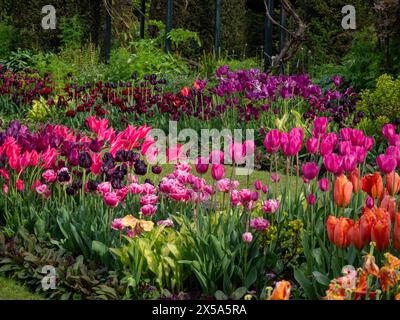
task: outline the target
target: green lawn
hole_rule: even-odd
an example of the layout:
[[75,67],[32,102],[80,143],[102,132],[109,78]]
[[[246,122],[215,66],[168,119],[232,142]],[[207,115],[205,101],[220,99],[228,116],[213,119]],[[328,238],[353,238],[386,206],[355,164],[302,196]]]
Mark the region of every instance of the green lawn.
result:
[[25,287],[19,284],[13,280],[0,277],[0,300],[40,300],[44,299],[41,296],[33,294]]

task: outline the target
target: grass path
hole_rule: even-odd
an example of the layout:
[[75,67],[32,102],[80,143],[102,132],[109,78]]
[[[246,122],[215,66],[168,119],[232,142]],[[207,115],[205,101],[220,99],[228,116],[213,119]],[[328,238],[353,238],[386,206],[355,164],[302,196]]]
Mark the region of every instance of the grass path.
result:
[[44,298],[40,296],[32,293],[25,287],[24,286],[19,284],[13,280],[0,277],[0,300],[41,300]]

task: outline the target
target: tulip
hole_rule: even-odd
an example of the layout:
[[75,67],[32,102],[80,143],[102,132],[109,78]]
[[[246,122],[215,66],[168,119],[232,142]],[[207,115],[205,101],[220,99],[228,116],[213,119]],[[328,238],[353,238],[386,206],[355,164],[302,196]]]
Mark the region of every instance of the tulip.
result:
[[339,87],[341,84],[343,80],[344,79],[340,76],[337,75],[332,77],[332,81],[336,87]]
[[360,228],[361,236],[363,240],[363,242],[367,244],[370,242],[371,238],[371,232],[372,226],[376,219],[376,217],[374,213],[370,210],[365,210],[361,216],[359,222],[360,220]]
[[400,165],[400,147],[394,146],[389,146],[386,150],[386,154],[389,155],[390,155],[396,159],[397,162],[397,166],[399,169]]
[[352,227],[354,223],[353,221],[349,219],[344,217],[340,217],[335,227],[334,234],[334,243],[337,247],[342,248],[348,247],[350,243],[349,232],[350,228]]
[[355,168],[355,169],[351,171],[349,175],[349,179],[351,182],[353,186],[353,191],[356,195],[361,189],[361,183],[360,174],[358,168]]
[[374,208],[375,204],[374,198],[373,198],[369,196],[367,196],[366,200],[366,204],[367,208],[371,209]]
[[358,146],[354,146],[352,150],[352,152],[356,154],[357,158],[358,165],[359,164],[363,164],[365,161],[367,154],[367,150],[363,147]]
[[342,175],[336,179],[336,180],[334,188],[334,202],[340,207],[346,207],[350,202],[353,190],[353,186],[351,182],[348,180],[346,176]]
[[353,146],[363,146],[364,144],[364,134],[362,130],[353,129],[350,133],[350,138]]
[[392,124],[387,124],[383,126],[382,131],[383,136],[388,140],[388,139],[396,134],[396,126]]
[[390,239],[391,226],[388,222],[387,219],[380,219],[375,222],[372,226],[371,231],[371,240],[375,242],[376,246],[379,251],[382,251],[388,248]]
[[279,200],[275,199],[272,199],[264,201],[262,208],[265,213],[274,213],[278,210],[279,206],[280,205]]
[[386,176],[386,187],[389,193],[389,194],[394,195],[399,193],[400,189],[400,176],[394,171],[389,173]]
[[316,196],[313,194],[309,194],[306,198],[306,200],[308,204],[309,205],[311,206],[315,205],[316,201]]
[[255,183],[255,188],[258,192],[259,191],[262,189],[263,185],[261,181],[262,180],[256,180]]
[[236,142],[229,144],[228,149],[229,149],[229,153],[231,160],[235,163],[241,164],[243,162],[245,154],[244,145],[240,143]]
[[5,184],[3,184],[2,189],[4,194],[8,194],[8,190],[9,190],[8,186]]
[[252,234],[249,232],[245,232],[242,236],[243,241],[246,243],[248,243],[252,242],[253,238]]
[[376,159],[376,163],[377,162],[379,168],[383,173],[388,174],[394,171],[397,166],[397,161],[393,156],[384,154],[380,154]]
[[267,230],[269,227],[269,221],[261,217],[258,217],[254,219],[251,219],[250,223],[250,227],[256,230],[261,232]]
[[121,218],[117,218],[119,219],[114,219],[112,223],[111,228],[114,230],[120,231],[124,229],[125,227],[123,223]]
[[157,209],[157,207],[150,204],[147,204],[141,207],[141,213],[145,216],[153,216],[155,213]]
[[342,162],[342,157],[333,153],[332,153],[325,155],[323,158],[323,162],[326,169],[330,172],[336,174],[340,173]]
[[103,199],[106,205],[113,207],[117,207],[119,203],[120,199],[115,192],[106,192],[103,197]]
[[264,142],[264,147],[266,148],[267,152],[272,154],[277,152],[279,150],[280,144],[280,140],[281,134],[279,130],[274,129],[270,131],[269,131],[266,136]]
[[352,148],[352,144],[351,141],[343,141],[339,143],[339,154],[344,156],[350,153]]
[[268,193],[269,189],[269,186],[267,185],[263,185],[262,187],[262,191],[264,194]]
[[224,153],[222,151],[218,150],[215,150],[211,152],[209,156],[209,162],[212,164],[223,164],[224,162]]
[[350,141],[350,137],[352,129],[350,128],[342,128],[340,131],[340,136],[343,141]]
[[390,146],[400,146],[400,134],[396,134],[390,137],[389,138],[389,142]]
[[224,178],[225,172],[224,166],[220,164],[213,164],[211,169],[211,173],[212,177],[215,181],[218,181]]
[[256,148],[255,144],[253,140],[246,140],[243,144],[244,153],[246,156],[250,156],[254,155]]
[[362,190],[375,199],[380,198],[381,198],[383,191],[383,182],[382,177],[379,172],[375,172],[374,174],[370,174],[363,177],[361,182],[362,188]]
[[334,235],[336,226],[339,221],[335,216],[329,216],[327,220],[326,226],[327,230],[328,238],[331,243],[334,243]]
[[313,138],[308,139],[306,143],[306,148],[308,153],[311,154],[315,154],[318,150],[318,139],[313,137]]
[[56,181],[57,179],[57,174],[54,170],[50,169],[48,170],[46,170],[42,175],[43,179],[48,183],[52,183]]
[[363,145],[366,150],[368,151],[372,150],[374,143],[374,139],[371,137],[366,136],[364,139],[364,145]]
[[357,156],[354,154],[351,153],[344,156],[343,157],[342,166],[343,170],[349,172],[353,171],[356,167],[357,163]]
[[271,300],[289,300],[290,296],[291,288],[291,284],[287,281],[284,280],[282,281],[277,282],[271,296]]
[[329,189],[329,180],[325,178],[322,178],[319,182],[318,184],[321,191],[324,192],[328,191]]
[[396,203],[396,198],[388,195],[385,195],[382,200],[380,204],[379,208],[389,213],[392,221],[394,221],[396,213],[397,204]]
[[308,162],[302,165],[302,171],[304,178],[306,178],[308,180],[312,180],[316,178],[318,174],[319,170],[319,166],[313,162]]
[[313,137],[317,138],[317,139],[324,135],[326,131],[328,123],[328,119],[325,117],[315,118],[313,129],[312,132]]
[[400,253],[400,213],[397,213],[396,216],[395,221],[395,225],[394,229],[393,238],[394,246],[399,253]]
[[204,157],[200,157],[196,159],[195,165],[196,171],[200,174],[204,174],[208,171],[209,165],[209,159]]
[[275,183],[278,183],[280,180],[280,175],[277,173],[272,173],[271,176],[271,181]]
[[189,96],[190,92],[190,89],[187,87],[183,87],[185,88],[181,89],[181,91],[180,91],[183,97],[185,97]]
[[18,179],[16,183],[16,187],[18,191],[23,191],[25,188],[24,181],[22,179]]
[[363,238],[362,237],[361,229],[359,220],[350,228],[349,233],[349,235],[350,241],[355,248],[360,251],[367,243],[365,243]]

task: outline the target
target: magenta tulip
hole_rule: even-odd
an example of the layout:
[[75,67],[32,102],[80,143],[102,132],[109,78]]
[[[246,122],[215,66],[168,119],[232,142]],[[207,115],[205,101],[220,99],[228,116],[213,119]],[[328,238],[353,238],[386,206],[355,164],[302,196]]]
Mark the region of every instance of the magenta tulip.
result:
[[377,164],[381,172],[385,173],[386,174],[390,173],[394,171],[397,165],[397,161],[396,160],[393,156],[384,154],[380,154],[376,159]]
[[218,181],[224,178],[225,172],[224,166],[220,164],[213,164],[211,170],[212,178],[216,181]]
[[312,162],[308,162],[302,165],[302,171],[304,178],[310,181],[311,180],[315,179],[317,176],[319,171],[319,167],[316,163]]

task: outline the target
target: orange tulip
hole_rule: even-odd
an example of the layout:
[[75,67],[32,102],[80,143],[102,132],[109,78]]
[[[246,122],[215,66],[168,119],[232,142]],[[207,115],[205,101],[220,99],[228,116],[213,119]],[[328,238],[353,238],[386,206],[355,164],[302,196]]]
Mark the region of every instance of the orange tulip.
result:
[[399,193],[400,189],[400,176],[396,173],[394,171],[386,175],[386,187],[389,193],[389,194],[394,195]]
[[388,248],[390,239],[391,226],[387,219],[379,219],[372,225],[371,232],[371,238],[376,244],[377,250],[382,251]]
[[276,283],[275,287],[271,296],[271,300],[289,300],[291,290],[291,286],[290,282],[284,280]]
[[400,253],[400,213],[397,213],[395,220],[395,224],[393,238],[394,246],[399,253]]
[[360,228],[361,236],[363,240],[364,243],[368,244],[371,240],[371,232],[372,226],[376,219],[376,217],[373,211],[367,208],[363,208],[363,213],[360,218]]
[[349,239],[352,244],[356,249],[360,251],[367,243],[365,243],[361,232],[360,221],[357,221],[349,230]]
[[379,279],[381,286],[383,292],[387,292],[390,288],[395,286],[397,283],[397,273],[395,269],[388,267],[390,266],[385,266],[380,269],[380,272]]
[[357,194],[361,189],[361,184],[360,173],[358,169],[359,168],[355,168],[349,175],[349,179],[351,182],[353,186],[353,192]]
[[383,191],[383,182],[382,177],[379,172],[375,172],[374,174],[369,174],[362,178],[361,184],[362,186],[362,190],[368,194],[372,197],[376,199],[377,198],[381,198]]
[[342,248],[344,248],[350,245],[350,241],[349,232],[350,229],[354,224],[353,220],[344,217],[340,217],[338,222],[335,227],[334,234],[334,243],[337,247]]
[[346,207],[350,202],[353,190],[353,185],[347,178],[347,177],[342,174],[342,175],[337,178],[335,183],[334,190],[334,200],[336,204],[340,207]]
[[391,218],[391,221],[394,221],[396,213],[396,206],[397,208],[396,202],[396,198],[387,195],[383,197],[383,198],[380,205],[380,209],[381,209],[389,213]]
[[334,234],[335,228],[339,220],[334,216],[329,216],[326,224],[328,237],[331,243],[334,243]]

